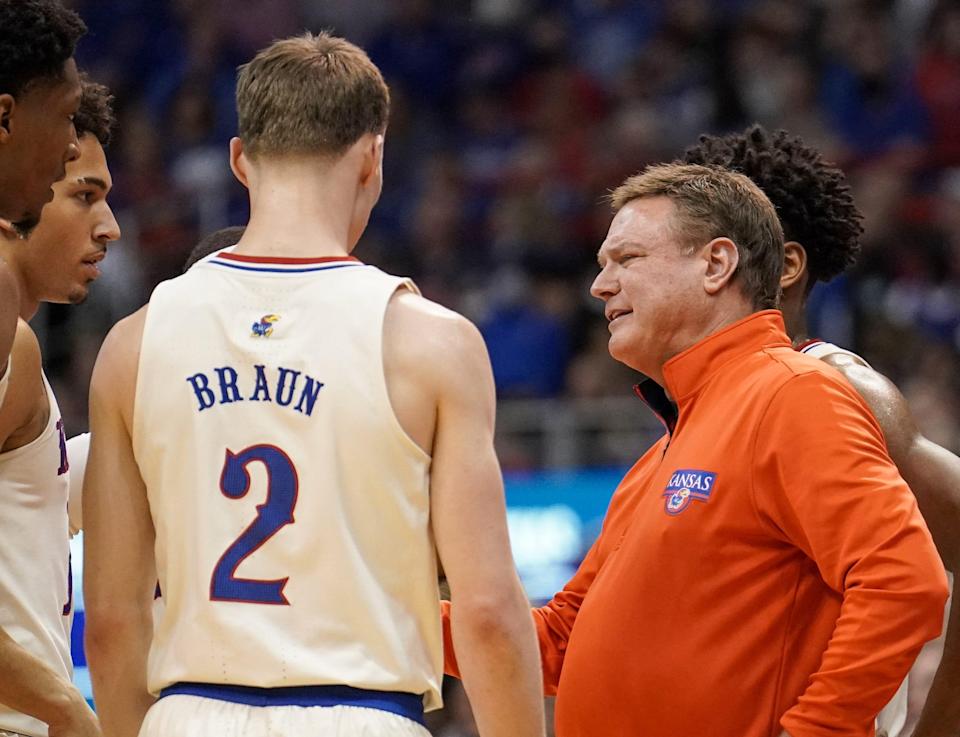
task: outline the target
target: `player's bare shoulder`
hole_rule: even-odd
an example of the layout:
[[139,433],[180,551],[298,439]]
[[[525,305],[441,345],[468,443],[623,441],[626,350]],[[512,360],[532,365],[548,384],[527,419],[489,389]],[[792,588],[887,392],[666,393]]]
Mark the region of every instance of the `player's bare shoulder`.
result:
[[22,319],[18,320],[10,357],[9,373],[9,389],[0,408],[0,445],[4,451],[15,449],[35,439],[46,425],[49,409],[42,377],[42,364],[41,351],[38,339],[30,325]]
[[479,330],[465,317],[409,290],[398,290],[389,302],[384,323],[383,356],[386,380],[391,404],[402,426],[415,442],[427,452],[431,451],[438,407],[445,401],[455,401],[459,398],[487,402],[492,407],[494,394],[491,368],[485,344]]
[[145,306],[116,323],[107,335],[100,349],[91,380],[91,401],[119,406],[128,422],[132,417],[132,409],[136,386],[136,379],[142,339],[148,306]]
[[906,400],[892,381],[854,354],[846,352],[836,352],[824,356],[820,359],[839,371],[866,403],[881,426],[891,455],[896,461],[912,445],[918,433],[917,427]]
[[397,290],[387,309],[384,328],[384,343],[385,359],[406,363],[420,372],[437,378],[466,369],[479,361],[481,368],[490,368],[486,348],[478,329],[464,316],[408,290]]

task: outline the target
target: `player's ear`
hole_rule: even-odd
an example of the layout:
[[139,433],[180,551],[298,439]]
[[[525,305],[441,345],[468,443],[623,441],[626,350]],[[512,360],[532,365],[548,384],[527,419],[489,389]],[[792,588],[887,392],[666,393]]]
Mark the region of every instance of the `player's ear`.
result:
[[244,150],[242,139],[234,136],[230,141],[229,147],[230,155],[230,167],[234,175],[240,183],[249,188],[249,179],[248,175],[249,161]]
[[8,94],[0,94],[0,143],[6,143],[9,138],[11,130],[11,119],[15,105],[15,101],[12,95]]
[[802,280],[805,281],[808,275],[807,268],[807,255],[802,245],[795,241],[787,241],[784,246],[784,265],[780,283],[781,289],[785,290],[797,284]]
[[704,275],[704,289],[709,295],[714,295],[721,291],[731,280],[739,263],[739,251],[735,243],[728,238],[722,237],[714,239],[703,247],[702,256],[707,265]]
[[369,185],[375,177],[381,177],[383,159],[384,145],[384,137],[381,133],[374,135],[370,135],[363,148],[363,161],[360,174],[360,184],[365,187]]

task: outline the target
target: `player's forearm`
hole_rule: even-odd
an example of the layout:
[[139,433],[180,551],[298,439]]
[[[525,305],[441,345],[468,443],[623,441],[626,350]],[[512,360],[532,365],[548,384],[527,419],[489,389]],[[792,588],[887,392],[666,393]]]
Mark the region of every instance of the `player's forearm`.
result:
[[136,737],[146,713],[155,700],[147,690],[146,673],[147,657],[152,629],[149,625],[149,614],[123,618],[108,614],[99,616],[88,608],[86,628],[86,651],[97,709],[105,737]]
[[[543,607],[531,609],[531,614],[538,640],[543,682],[543,695],[548,696],[556,695],[560,672],[562,667],[569,627],[558,628],[557,621],[558,616],[566,626],[568,620],[571,627],[576,612],[571,610],[566,618],[563,606],[557,606],[556,599]],[[451,605],[449,601],[441,601],[441,611],[444,645],[444,674],[461,679],[461,674],[451,630]]]
[[953,590],[950,614],[948,620],[942,657],[913,737],[955,737],[960,734],[960,654],[960,575],[954,575]]
[[544,733],[543,702],[538,650],[528,605],[517,584],[517,592],[508,601],[477,605],[457,601],[452,608],[452,632],[459,656],[459,664],[465,687],[472,706],[480,734],[484,737],[541,737]]
[[59,722],[84,699],[68,680],[53,670],[48,665],[18,644],[0,629],[0,703],[16,711],[33,717],[47,724]]
[[960,458],[918,434],[904,449],[895,452],[891,449],[893,459],[917,500],[919,508],[929,529],[946,568],[955,573],[960,573],[960,471]]

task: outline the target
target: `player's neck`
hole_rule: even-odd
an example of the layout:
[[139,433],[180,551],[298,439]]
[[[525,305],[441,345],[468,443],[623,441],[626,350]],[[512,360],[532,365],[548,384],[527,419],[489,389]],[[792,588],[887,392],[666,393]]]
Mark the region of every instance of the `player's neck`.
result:
[[349,185],[349,177],[333,166],[322,178],[312,172],[306,177],[299,171],[291,172],[276,170],[261,178],[251,189],[251,216],[245,232],[235,250],[237,254],[313,257],[346,256],[351,246],[350,232],[356,206],[355,191]]
[[791,315],[784,313],[785,323],[785,327],[793,345],[797,346],[809,340],[810,336],[805,310],[801,310]]
[[0,258],[4,259],[8,265],[11,272],[16,280],[19,294],[19,315],[22,320],[29,321],[33,318],[39,308],[40,300],[34,297],[28,281],[25,276],[25,270],[14,255],[4,245],[0,245]]

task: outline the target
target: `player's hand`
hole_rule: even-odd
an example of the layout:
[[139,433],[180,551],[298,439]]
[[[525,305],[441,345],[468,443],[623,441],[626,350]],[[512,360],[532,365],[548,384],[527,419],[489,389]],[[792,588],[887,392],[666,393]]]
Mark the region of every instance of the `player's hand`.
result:
[[48,724],[48,737],[102,737],[98,719],[80,694],[76,691],[76,697],[72,698],[70,706],[64,713],[62,719],[57,722]]

